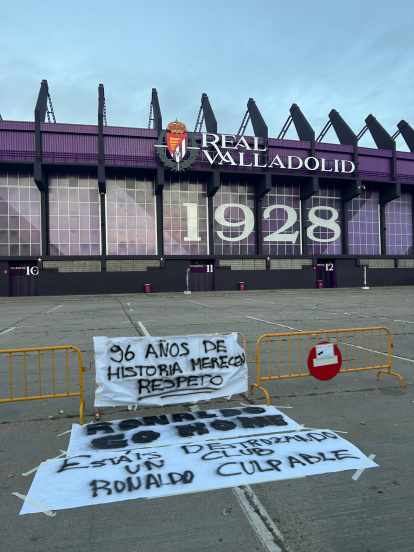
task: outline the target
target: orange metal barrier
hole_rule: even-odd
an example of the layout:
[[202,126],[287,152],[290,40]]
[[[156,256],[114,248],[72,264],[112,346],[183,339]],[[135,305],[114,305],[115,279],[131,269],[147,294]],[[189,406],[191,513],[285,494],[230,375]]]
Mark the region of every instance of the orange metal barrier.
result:
[[[7,384],[5,380],[7,372],[9,373],[9,380],[10,398],[3,398],[0,394],[0,403],[4,403],[31,400],[80,396],[80,402],[79,418],[81,426],[83,422],[83,412],[85,405],[83,387],[83,372],[87,371],[87,367],[82,366],[82,353],[74,346],[56,346],[52,347],[29,348],[0,350],[0,362],[2,378],[1,394],[7,393]],[[76,362],[78,377],[70,369]],[[4,355],[8,355],[8,360],[3,363]],[[79,390],[71,392],[77,385]],[[74,352],[77,356],[70,355],[70,351]]]
[[265,381],[310,376],[307,364],[307,358],[312,347],[322,341],[330,341],[338,346],[342,355],[342,367],[339,372],[344,373],[367,370],[378,370],[377,377],[378,381],[381,372],[396,376],[401,380],[402,388],[406,387],[403,378],[391,370],[391,350],[393,346],[389,330],[384,327],[372,327],[368,328],[338,329],[326,331],[292,332],[288,333],[266,334],[260,337],[257,342],[255,359],[257,363],[257,383],[253,383],[249,389],[252,395],[255,386],[265,393],[268,405],[270,405],[270,398],[268,392],[260,385]]

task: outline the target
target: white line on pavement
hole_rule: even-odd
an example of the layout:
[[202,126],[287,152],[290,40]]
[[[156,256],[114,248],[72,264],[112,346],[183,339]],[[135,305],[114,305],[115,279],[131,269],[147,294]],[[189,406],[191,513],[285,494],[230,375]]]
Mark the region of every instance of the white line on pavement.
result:
[[257,303],[261,303],[278,305],[281,303],[278,303],[270,301],[263,301],[251,299],[245,299],[245,301]]
[[284,328],[290,329],[294,331],[301,331],[301,330],[287,326],[279,324],[261,319],[250,316],[245,316],[248,318],[258,321],[273,325]]
[[59,305],[59,306],[54,307],[48,310],[43,312],[43,314],[47,314],[53,312],[53,311],[58,309],[62,307],[63,307],[63,305]]
[[[282,550],[274,541],[274,534],[283,543],[285,550],[289,550],[285,543],[282,535],[277,527],[272,520],[254,492],[249,485],[239,487],[233,487],[232,490],[238,502],[260,541],[267,552],[282,552]],[[249,497],[250,501],[246,498]]]
[[414,363],[414,359],[413,359],[402,357],[396,355],[391,355],[393,359],[394,358],[406,361],[413,363]]
[[208,305],[194,301],[189,301],[189,302],[199,305],[209,308],[215,308],[212,306]]
[[16,327],[12,327],[0,333],[0,336],[5,334],[15,329],[16,329]]
[[[372,352],[376,354],[382,354],[386,355],[387,353],[370,349],[368,348],[363,348],[365,347],[355,345],[355,349],[356,348],[368,351],[368,352]],[[412,359],[407,358],[398,356],[396,355],[391,355],[391,358],[394,358],[403,360],[411,362],[414,362],[414,360]],[[337,343],[345,344],[345,342],[339,342]]]
[[141,323],[143,322],[138,321],[137,323],[141,330],[145,336],[150,336],[150,335],[143,324]]

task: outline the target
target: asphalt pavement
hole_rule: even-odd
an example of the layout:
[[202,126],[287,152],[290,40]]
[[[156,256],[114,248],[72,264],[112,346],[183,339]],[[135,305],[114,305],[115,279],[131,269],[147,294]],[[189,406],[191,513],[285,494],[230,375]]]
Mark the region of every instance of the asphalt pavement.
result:
[[[50,551],[57,550],[153,552],[255,552],[414,552],[414,451],[413,428],[414,400],[414,357],[413,344],[414,322],[414,287],[395,288],[299,290],[192,293],[0,298],[0,350],[22,348],[72,345],[81,350],[86,371],[83,375],[86,405],[85,422],[95,421],[93,336],[119,337],[149,334],[155,336],[198,334],[235,331],[246,337],[250,384],[256,381],[255,344],[261,335],[295,330],[307,331],[385,326],[392,334],[392,366],[405,380],[405,390],[397,377],[385,374],[377,381],[375,370],[340,374],[328,381],[320,381],[310,377],[296,378],[266,383],[272,404],[306,427],[335,430],[368,456],[374,454],[379,467],[365,470],[356,482],[352,478],[353,472],[348,471],[163,498],[134,500],[58,511],[54,517],[41,513],[19,516],[23,501],[11,493],[28,494],[35,468],[44,460],[55,457],[67,450],[72,423],[79,422],[79,397],[0,403],[0,543],[3,551]],[[101,420],[192,410],[193,404],[163,407],[145,407],[133,412],[124,407],[101,408]],[[253,396],[238,395],[198,404],[200,409],[205,409],[265,404],[265,395],[256,389]],[[5,383],[9,381],[8,356],[0,355],[0,372]],[[1,398],[8,397],[7,384],[2,386]],[[64,371],[56,379],[65,385]]]

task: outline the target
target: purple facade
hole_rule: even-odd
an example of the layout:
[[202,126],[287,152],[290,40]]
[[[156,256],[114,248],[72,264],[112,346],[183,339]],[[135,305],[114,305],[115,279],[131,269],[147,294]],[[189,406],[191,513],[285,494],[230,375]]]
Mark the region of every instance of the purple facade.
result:
[[[44,162],[85,163],[96,163],[98,158],[98,127],[90,125],[79,125],[48,123],[41,123]],[[111,165],[131,165],[157,168],[157,156],[155,146],[158,134],[156,130],[113,127],[104,127],[104,139],[105,161]],[[35,158],[35,124],[28,122],[0,121],[0,161],[9,161],[33,162]],[[373,149],[358,147],[359,161],[358,172],[360,177],[369,180],[392,180],[392,152],[388,150]],[[304,141],[269,139],[269,149],[266,157],[269,162],[278,154],[285,165],[288,156],[311,157],[311,143]],[[315,158],[326,159],[326,169],[332,168],[333,159],[338,158],[351,161],[354,147],[345,145],[316,143]],[[397,152],[396,165],[398,180],[414,183],[414,157],[413,153]],[[225,170],[249,173],[261,172],[261,169],[253,166],[235,166],[225,162],[220,168]],[[211,164],[200,151],[193,167],[197,169],[211,169]],[[319,176],[330,176],[326,171],[299,169],[294,174],[315,174]],[[284,174],[293,173],[275,166],[268,169],[273,173]],[[252,152],[245,154],[244,164],[255,163]],[[258,160],[259,165],[263,163],[264,157],[260,154]],[[234,150],[223,149],[223,153],[229,152],[234,154]],[[253,144],[252,138],[246,137],[247,142]],[[195,134],[196,139],[200,140],[200,134]]]
[[349,205],[347,214],[348,224],[349,253],[356,255],[381,255],[380,236],[379,203],[379,192],[371,188],[363,191],[359,197],[352,200]]
[[340,189],[333,187],[321,186],[319,192],[306,201],[306,209],[308,222],[306,236],[306,253],[312,255],[340,255],[342,252],[342,244],[341,235],[342,231],[341,216],[341,198]]
[[41,252],[41,212],[40,193],[33,179],[33,174],[22,172],[0,172],[0,256],[39,256]]
[[[360,148],[355,152],[353,146],[299,140],[269,139],[223,135],[194,135],[200,149],[204,140],[209,145],[200,150],[190,172],[173,177],[166,171],[159,214],[163,227],[157,229],[156,171],[161,167],[155,146],[158,140],[158,130],[111,127],[104,127],[99,135],[98,126],[48,123],[40,123],[40,153],[43,166],[47,170],[49,254],[57,256],[101,256],[104,241],[108,255],[248,256],[343,255],[345,233],[349,255],[413,255],[413,200],[410,184],[414,183],[414,154],[381,149]],[[24,175],[33,170],[35,159],[35,123],[0,121],[0,161],[8,164],[1,174],[0,197],[0,251],[2,255],[38,255],[41,251],[41,197],[32,176],[28,181]],[[106,176],[105,200],[106,210],[102,219],[98,180],[93,172],[98,163],[100,136],[103,148],[103,162],[112,172]],[[358,178],[365,183],[362,189],[342,206],[343,191],[349,182]],[[311,176],[319,179],[319,191],[301,200],[301,183]],[[258,202],[256,195],[257,180],[266,172],[275,178]],[[381,200],[381,189],[397,181],[406,187],[390,199]],[[213,159],[222,183],[209,198],[208,188]],[[381,236],[380,210],[384,203],[385,230]],[[358,157],[357,172],[351,172],[356,153]],[[19,165],[19,170],[12,172],[9,164]],[[163,240],[162,249],[158,243],[161,229]],[[85,176],[80,174],[80,166],[85,166]],[[213,141],[221,143],[219,152]]]
[[130,176],[119,175],[107,180],[106,207],[106,238],[108,255],[157,255],[156,212],[154,192],[154,184],[152,180],[140,179]]
[[262,205],[262,227],[263,253],[267,255],[301,255],[301,222],[300,193],[298,185],[280,184],[281,185],[272,186],[272,190],[263,198]]
[[208,255],[209,251],[208,244],[208,206],[205,182],[182,178],[171,180],[164,191],[163,200],[164,255]]
[[412,193],[403,192],[399,198],[387,204],[385,212],[386,238],[386,250],[389,255],[413,255],[413,212]]
[[219,190],[214,197],[214,253],[217,255],[254,255],[255,251],[255,233],[254,204],[255,198],[254,187],[243,182],[222,182]]
[[99,197],[97,180],[86,175],[73,174],[69,175],[57,174],[49,177],[49,230],[50,254],[62,256],[88,256],[100,254],[100,220]]
[[35,159],[35,142],[34,123],[22,122],[16,122],[0,121],[0,161],[25,162],[29,162],[33,163]]

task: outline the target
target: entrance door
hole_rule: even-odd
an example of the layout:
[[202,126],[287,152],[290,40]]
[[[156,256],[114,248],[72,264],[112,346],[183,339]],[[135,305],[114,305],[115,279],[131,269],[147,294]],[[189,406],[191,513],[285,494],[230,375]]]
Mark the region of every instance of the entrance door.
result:
[[38,296],[38,270],[37,263],[29,262],[26,263],[22,262],[17,263],[10,263],[9,267],[10,275],[10,289],[9,296]]
[[336,260],[322,259],[317,259],[316,274],[317,283],[321,282],[323,288],[337,288],[336,265]]
[[190,268],[190,291],[194,292],[199,291],[214,291],[215,284],[214,279],[214,261],[191,261]]

